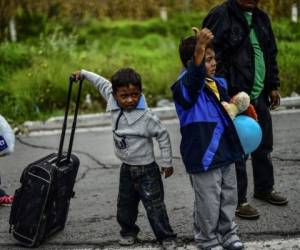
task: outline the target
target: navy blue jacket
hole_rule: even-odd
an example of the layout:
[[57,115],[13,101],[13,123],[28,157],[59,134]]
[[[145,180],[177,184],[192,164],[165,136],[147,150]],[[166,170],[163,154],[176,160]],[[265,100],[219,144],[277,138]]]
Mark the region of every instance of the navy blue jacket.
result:
[[[180,148],[182,158],[188,173],[198,173],[206,171],[213,168],[217,168],[225,166],[244,158],[244,153],[237,134],[232,121],[220,102],[210,88],[205,85],[205,75],[206,75],[204,63],[196,67],[192,61],[187,69],[183,71],[177,80],[171,88],[173,93],[173,97],[180,122],[181,132],[182,138]],[[217,85],[221,101],[229,101],[229,97],[227,93],[227,83],[224,78],[213,78]]]

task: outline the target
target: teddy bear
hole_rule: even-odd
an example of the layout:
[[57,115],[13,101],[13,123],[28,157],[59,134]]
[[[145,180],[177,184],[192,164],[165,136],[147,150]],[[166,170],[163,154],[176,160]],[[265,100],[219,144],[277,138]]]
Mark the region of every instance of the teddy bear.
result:
[[231,98],[230,102],[221,102],[223,106],[231,118],[233,120],[237,114],[244,113],[249,116],[256,120],[257,120],[257,115],[253,105],[250,104],[250,99],[249,95],[245,92],[242,91],[242,92],[237,93],[236,95]]

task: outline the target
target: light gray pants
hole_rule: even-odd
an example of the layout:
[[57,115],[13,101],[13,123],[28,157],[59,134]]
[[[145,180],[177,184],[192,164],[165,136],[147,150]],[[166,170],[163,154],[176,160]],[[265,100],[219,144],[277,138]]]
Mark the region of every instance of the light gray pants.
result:
[[238,236],[236,234],[236,230],[237,226],[234,222],[235,212],[237,205],[237,198],[236,175],[234,163],[229,166],[210,170],[209,171],[197,174],[190,174],[190,180],[195,193],[194,212],[194,223],[195,235],[194,237],[198,247],[202,248],[211,247],[219,245],[227,246],[233,242],[239,240]]

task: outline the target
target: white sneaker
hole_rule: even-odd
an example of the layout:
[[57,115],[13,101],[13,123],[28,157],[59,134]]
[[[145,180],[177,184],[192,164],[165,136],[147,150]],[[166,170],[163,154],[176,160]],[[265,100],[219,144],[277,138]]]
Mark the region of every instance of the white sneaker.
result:
[[162,241],[162,249],[165,250],[176,250],[177,248],[177,244],[175,240],[166,240]]
[[136,237],[132,236],[120,236],[119,243],[122,246],[130,246],[136,243]]

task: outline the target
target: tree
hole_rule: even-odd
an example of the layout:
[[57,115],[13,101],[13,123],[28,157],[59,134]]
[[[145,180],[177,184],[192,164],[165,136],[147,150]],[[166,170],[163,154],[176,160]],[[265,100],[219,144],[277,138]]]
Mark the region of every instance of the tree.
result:
[[10,18],[13,17],[17,9],[17,6],[18,4],[16,0],[0,0],[0,41],[5,40],[7,36],[8,30],[8,26]]

